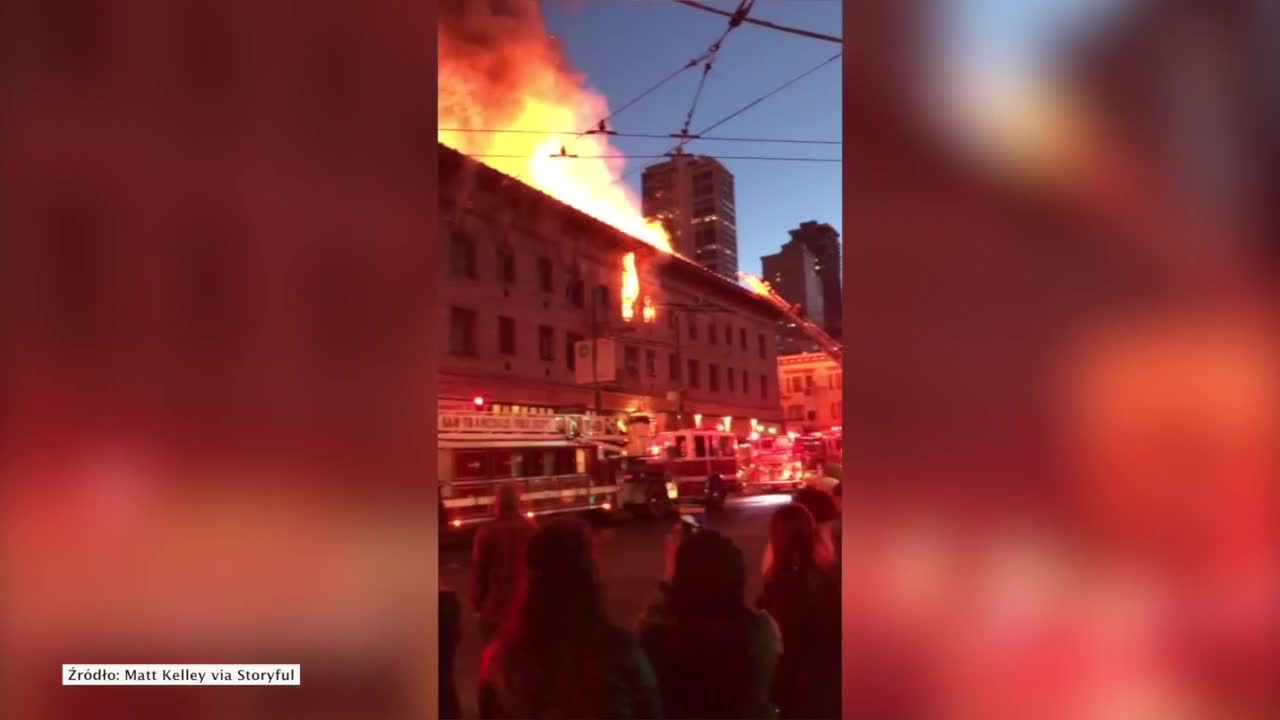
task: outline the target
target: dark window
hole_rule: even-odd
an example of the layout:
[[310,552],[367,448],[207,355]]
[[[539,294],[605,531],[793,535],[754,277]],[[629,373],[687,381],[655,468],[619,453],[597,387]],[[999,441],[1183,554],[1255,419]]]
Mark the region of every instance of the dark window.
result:
[[585,287],[583,281],[577,277],[571,277],[568,282],[566,289],[566,293],[567,299],[571,306],[578,308],[584,307],[584,303]]
[[544,257],[539,257],[537,263],[539,282],[539,287],[542,292],[549,293],[553,292],[552,262],[550,258]]
[[691,315],[687,318],[688,334],[689,339],[694,340],[698,339],[698,331],[696,318]]
[[515,355],[517,351],[516,346],[516,336],[515,321],[512,317],[498,317],[499,353],[506,355]]
[[609,297],[610,295],[608,286],[600,285],[595,288],[597,310],[601,316],[607,316],[609,311]]
[[807,419],[811,422],[816,420],[816,411],[811,410],[807,412]]
[[673,310],[667,314],[667,326],[673,330],[679,329],[676,323],[676,312],[677,311]]
[[709,390],[713,392],[719,392],[719,368],[717,364],[711,363],[708,366]]
[[766,358],[766,351],[765,336],[762,334],[758,334],[758,352],[760,358]]
[[760,392],[761,398],[766,399],[768,398],[768,379],[767,375],[762,374],[760,377]]
[[680,366],[678,357],[674,354],[669,354],[669,376],[671,381],[676,382],[680,381]]
[[576,370],[576,344],[584,339],[581,335],[570,333],[566,337],[566,358],[568,370]]
[[741,389],[744,394],[747,394],[749,391],[749,376],[748,371],[744,369],[741,376],[742,380]]
[[688,359],[688,383],[690,387],[696,389],[700,387],[700,381],[699,364],[696,359]]
[[539,356],[542,361],[554,361],[554,330],[551,326],[539,326]]
[[706,436],[698,434],[694,436],[695,457],[700,458],[706,458],[708,449]]
[[814,387],[814,378],[812,374],[804,375],[804,387],[807,389]]
[[733,342],[733,328],[730,324],[726,323],[725,328],[725,334],[724,336],[726,345],[732,346]]
[[740,346],[742,350],[747,350],[748,346],[747,337],[747,332],[745,328],[740,328],[739,332],[740,342]]
[[450,252],[451,273],[457,277],[467,277],[473,279],[477,277],[476,249],[474,240],[461,231],[456,231],[451,235]]
[[639,350],[635,347],[629,346],[625,348],[624,356],[625,358],[625,368],[628,379],[633,380],[638,380],[640,375],[639,366]]
[[708,335],[709,343],[713,345],[718,344],[718,338],[717,325],[713,322],[708,322]]
[[498,258],[499,276],[502,282],[506,284],[515,284],[516,280],[516,263],[515,254],[511,249],[500,248],[498,251]]
[[458,308],[451,308],[450,315],[450,352],[455,355],[472,356],[476,355],[475,346],[475,335],[476,315],[474,311]]
[[688,444],[686,435],[681,434],[676,437],[675,453],[677,457],[688,457]]
[[648,349],[646,352],[645,362],[646,368],[646,375],[651,378],[656,377],[656,351],[652,349]]
[[732,392],[735,390],[736,382],[736,374],[734,368],[726,368],[727,391]]

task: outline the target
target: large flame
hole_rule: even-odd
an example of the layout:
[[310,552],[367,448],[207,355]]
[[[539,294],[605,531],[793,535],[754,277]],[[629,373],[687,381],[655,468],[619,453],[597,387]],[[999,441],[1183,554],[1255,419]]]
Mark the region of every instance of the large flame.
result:
[[[582,130],[596,126],[609,113],[606,98],[587,89],[586,77],[572,70],[555,41],[547,36],[537,0],[510,0],[497,9],[488,3],[453,0],[442,3],[439,27],[438,128],[520,131],[524,132],[439,132],[439,141],[466,154],[505,156],[477,158],[492,168],[512,176],[577,209],[670,253],[670,238],[660,223],[643,218],[636,194],[620,181],[626,163],[623,159],[588,157],[620,154],[602,134],[590,134],[579,138],[544,133]],[[558,157],[562,151],[574,157]]]
[[623,258],[623,269],[621,279],[621,308],[622,318],[627,321],[634,319],[636,302],[639,297],[640,288],[635,256],[635,252],[627,252]]

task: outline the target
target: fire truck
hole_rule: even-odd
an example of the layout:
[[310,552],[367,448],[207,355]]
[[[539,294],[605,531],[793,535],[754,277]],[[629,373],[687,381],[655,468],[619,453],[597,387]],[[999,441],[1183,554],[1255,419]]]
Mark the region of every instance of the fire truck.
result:
[[661,487],[668,490],[668,498],[674,501],[703,504],[712,509],[719,509],[723,507],[729,493],[741,488],[738,440],[732,433],[717,430],[688,429],[658,433],[653,436],[650,456],[644,464],[649,473],[661,473],[663,480]]
[[446,531],[459,529],[491,518],[498,488],[504,484],[515,484],[521,491],[524,512],[530,517],[559,513],[589,511],[612,512],[617,506],[618,490],[610,460],[622,452],[606,418],[588,415],[521,415],[480,412],[441,412],[438,417],[438,477]]
[[804,486],[806,477],[803,459],[797,456],[794,440],[788,435],[761,435],[753,437],[750,443],[750,465],[745,468],[742,476],[744,493],[776,492],[795,490]]

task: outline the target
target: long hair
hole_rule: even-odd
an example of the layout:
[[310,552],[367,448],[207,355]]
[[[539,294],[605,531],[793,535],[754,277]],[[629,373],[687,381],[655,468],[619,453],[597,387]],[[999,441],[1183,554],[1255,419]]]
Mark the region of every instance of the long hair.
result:
[[600,663],[596,662],[601,630],[607,626],[600,589],[590,528],[580,519],[564,519],[545,525],[530,540],[525,557],[526,572],[513,609],[489,652],[490,675],[513,711],[531,713],[557,707],[585,708],[593,671],[598,672]]
[[729,539],[714,531],[701,530],[683,541],[677,551],[674,571],[671,584],[671,599],[673,612],[681,622],[699,622],[707,619],[730,618],[749,612],[744,600],[746,584],[746,567],[741,550]]
[[769,530],[769,542],[766,550],[764,573],[766,579],[773,577],[786,570],[804,570],[828,568],[835,562],[829,545],[821,541],[812,515],[804,505],[792,503],[778,509],[771,518]]

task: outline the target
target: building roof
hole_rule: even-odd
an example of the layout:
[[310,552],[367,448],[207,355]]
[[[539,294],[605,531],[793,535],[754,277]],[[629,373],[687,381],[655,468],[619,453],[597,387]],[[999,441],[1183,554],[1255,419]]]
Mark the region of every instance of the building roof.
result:
[[778,320],[786,319],[781,311],[770,302],[735,282],[683,256],[665,252],[600,220],[566,204],[552,196],[473,159],[458,151],[438,142],[438,148],[442,158],[451,158],[476,172],[505,181],[510,192],[522,192],[550,205],[556,206],[564,214],[591,231],[591,238],[610,239],[625,251],[636,252],[638,257],[663,259],[659,266],[664,274],[694,282],[717,294],[719,300],[728,300],[749,306],[755,311]]

